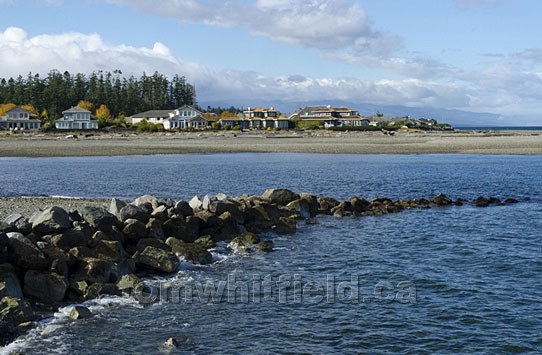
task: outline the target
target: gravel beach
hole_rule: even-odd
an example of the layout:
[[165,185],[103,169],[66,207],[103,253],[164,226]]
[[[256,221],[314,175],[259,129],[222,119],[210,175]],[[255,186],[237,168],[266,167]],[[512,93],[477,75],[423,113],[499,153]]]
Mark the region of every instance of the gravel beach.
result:
[[15,213],[19,213],[28,218],[38,211],[42,211],[53,206],[61,207],[68,211],[80,209],[85,206],[93,206],[109,208],[110,200],[81,199],[65,198],[43,197],[4,197],[0,199],[0,221],[4,220],[8,216]]
[[87,137],[69,138],[65,135],[0,135],[0,157],[80,156],[140,155],[153,154],[260,152],[337,153],[366,154],[422,154],[445,153],[488,154],[542,154],[542,131],[525,131],[482,131],[433,132],[413,131],[397,132],[393,137],[379,132],[340,132],[322,131],[296,132],[292,131],[270,132],[236,132],[166,133],[147,135],[100,134]]

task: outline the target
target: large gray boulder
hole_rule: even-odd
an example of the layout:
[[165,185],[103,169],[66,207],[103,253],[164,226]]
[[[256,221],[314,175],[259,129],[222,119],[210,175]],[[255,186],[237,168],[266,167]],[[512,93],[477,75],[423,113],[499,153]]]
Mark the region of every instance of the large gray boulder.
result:
[[109,209],[109,212],[114,215],[120,220],[121,220],[120,210],[127,205],[124,201],[114,198],[111,201]]
[[144,195],[134,200],[133,205],[138,206],[145,206],[143,205],[149,204],[152,206],[152,210],[158,207],[159,203],[156,197],[155,197],[151,195]]
[[270,202],[281,206],[285,206],[289,203],[300,198],[300,196],[290,190],[286,189],[268,189],[263,193],[262,197]]
[[201,221],[199,218],[192,216],[184,220],[180,218],[172,218],[166,221],[163,225],[164,238],[173,237],[184,241],[191,242],[195,241],[200,235]]
[[48,304],[55,303],[62,301],[68,287],[68,283],[65,277],[53,272],[40,272],[42,271],[28,270],[24,277],[24,294],[27,296]]
[[172,273],[176,271],[179,265],[179,261],[176,255],[172,252],[150,246],[147,246],[143,252],[136,252],[133,257],[137,265],[144,268],[148,268],[157,271],[167,273]]
[[149,219],[149,214],[148,214],[146,209],[145,208],[133,205],[127,205],[120,209],[120,220],[124,222],[125,221],[129,219],[135,219],[140,221],[144,223],[147,223]]
[[71,221],[68,213],[60,207],[54,206],[49,208],[42,212],[37,215],[33,216],[31,221],[33,230],[42,233],[54,233],[63,231],[71,227]]
[[194,212],[198,211],[202,209],[202,202],[197,195],[190,200],[189,205],[192,209]]
[[12,263],[26,269],[41,270],[47,268],[48,263],[44,255],[41,250],[37,248],[37,246],[33,244],[31,240],[20,233],[16,232],[7,233],[8,239],[8,246],[9,258]]
[[19,213],[16,213],[9,216],[4,219],[4,223],[5,223],[11,226],[14,230],[26,235],[27,234],[29,234],[32,230],[32,224],[23,215]]
[[85,206],[82,210],[82,219],[86,222],[92,227],[106,232],[111,230],[112,226],[117,222],[117,218],[112,214],[103,208],[99,207],[89,206]]

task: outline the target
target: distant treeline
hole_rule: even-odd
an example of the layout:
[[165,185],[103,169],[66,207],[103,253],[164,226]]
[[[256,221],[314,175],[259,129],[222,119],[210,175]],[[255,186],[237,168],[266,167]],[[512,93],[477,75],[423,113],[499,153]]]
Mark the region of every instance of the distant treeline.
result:
[[120,115],[128,116],[140,112],[156,109],[168,109],[172,107],[180,107],[185,104],[196,105],[196,95],[194,86],[186,82],[185,76],[176,75],[169,80],[165,75],[156,72],[150,76],[144,73],[140,78],[122,76],[122,72],[118,70],[111,72],[93,72],[88,76],[82,73],[72,74],[67,71],[63,73],[56,70],[51,70],[46,77],[30,73],[24,78],[21,74],[16,78],[0,78],[0,104],[32,105],[42,120],[53,120],[62,116],[62,111],[76,105],[82,100],[90,102],[97,108],[101,105],[106,105],[114,118]]

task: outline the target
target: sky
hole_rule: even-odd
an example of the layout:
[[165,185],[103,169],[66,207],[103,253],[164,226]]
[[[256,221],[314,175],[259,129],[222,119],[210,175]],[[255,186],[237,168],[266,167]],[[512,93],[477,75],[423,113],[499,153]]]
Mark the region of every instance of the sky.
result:
[[306,102],[338,100],[379,105],[396,105],[493,113],[513,125],[542,125],[542,41],[541,0],[314,0],[298,1],[276,0],[160,0],[0,0],[0,77],[26,76],[30,72],[44,75],[54,69],[71,73],[121,70],[125,76],[158,72],[168,75],[181,74],[196,86],[198,102],[243,102],[245,107],[261,106],[259,102]]

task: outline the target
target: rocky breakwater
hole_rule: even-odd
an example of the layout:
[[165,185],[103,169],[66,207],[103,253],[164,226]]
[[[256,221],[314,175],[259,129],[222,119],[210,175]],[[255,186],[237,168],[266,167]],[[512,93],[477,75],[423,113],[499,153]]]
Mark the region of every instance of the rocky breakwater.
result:
[[[67,211],[59,207],[51,207],[28,218],[19,214],[13,214],[0,223],[0,339],[4,343],[32,325],[41,314],[54,311],[58,306],[95,298],[101,295],[118,295],[128,293],[140,284],[140,278],[153,274],[167,274],[176,272],[181,259],[198,264],[208,264],[213,261],[210,251],[219,241],[226,241],[232,250],[244,253],[273,251],[273,242],[261,234],[273,231],[278,234],[292,234],[296,232],[297,222],[301,220],[314,224],[316,215],[332,215],[336,217],[374,215],[393,213],[412,208],[427,208],[434,206],[463,205],[469,201],[458,199],[453,201],[443,194],[432,199],[394,200],[386,198],[367,200],[355,196],[345,201],[303,193],[298,194],[286,189],[268,189],[260,196],[247,196],[231,197],[221,194],[200,198],[196,196],[189,201],[160,200],[152,196],[143,196],[130,203],[113,199],[108,210],[100,207],[87,206],[79,210]],[[518,201],[511,199],[502,202],[495,198],[478,197],[472,204],[484,207],[493,204],[513,203]],[[73,308],[70,317],[76,319],[92,316],[87,310],[78,306]]]

